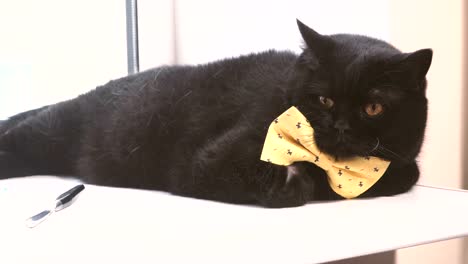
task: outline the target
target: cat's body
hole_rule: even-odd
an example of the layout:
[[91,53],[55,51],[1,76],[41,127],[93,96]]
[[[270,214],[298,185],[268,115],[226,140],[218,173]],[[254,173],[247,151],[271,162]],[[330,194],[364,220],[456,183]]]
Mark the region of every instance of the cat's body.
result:
[[[392,47],[379,41],[358,36],[336,35],[333,41],[349,49],[331,64],[319,54],[330,52],[322,46],[310,47],[308,34],[316,33],[299,23],[301,31],[309,48],[299,56],[289,52],[272,51],[229,59],[198,66],[180,66],[162,67],[126,77],[109,83],[75,99],[24,113],[11,118],[0,126],[0,179],[37,174],[75,175],[92,184],[162,190],[185,196],[236,203],[250,203],[273,207],[297,206],[312,200],[339,199],[338,195],[332,191],[322,170],[309,163],[298,163],[288,168],[260,161],[260,154],[268,127],[272,120],[292,105],[297,106],[310,120],[317,132],[316,142],[324,151],[341,158],[357,155],[375,155],[391,160],[392,164],[381,180],[362,196],[367,197],[401,193],[410,189],[418,179],[418,169],[414,160],[421,146],[426,118],[425,75],[427,68],[411,85],[400,75],[374,87],[368,82],[379,81],[364,76],[382,75],[394,63],[388,58],[403,55]],[[358,100],[357,93],[343,91],[345,85],[354,90],[361,89],[363,94],[376,93],[391,114],[353,126],[357,121],[349,109],[338,109],[339,104],[347,105]],[[322,95],[336,100],[336,109],[322,109],[316,99]],[[375,51],[386,58],[371,67],[362,66],[372,62]],[[351,146],[342,148],[331,142],[338,135]],[[404,104],[416,104],[406,118],[401,111],[410,106]],[[323,116],[328,111],[340,119],[340,127],[336,127],[335,117]],[[388,82],[404,82],[401,88],[391,88]],[[338,129],[340,134],[328,133],[324,135],[326,129]],[[343,119],[340,110],[347,116],[346,128],[343,129]],[[316,34],[316,38],[329,38]],[[353,48],[353,42],[361,45]],[[375,87],[384,89],[376,91]]]

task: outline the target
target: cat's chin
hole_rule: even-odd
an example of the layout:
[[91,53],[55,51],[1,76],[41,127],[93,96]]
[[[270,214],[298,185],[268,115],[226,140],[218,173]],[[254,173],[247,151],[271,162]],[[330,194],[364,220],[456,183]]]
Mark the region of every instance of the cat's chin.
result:
[[366,156],[363,154],[363,150],[356,150],[356,148],[342,144],[321,144],[317,142],[317,146],[320,151],[327,154],[328,155],[333,157],[337,160],[344,160],[359,156]]
[[362,156],[349,149],[338,147],[336,148],[325,150],[323,150],[323,152],[333,157],[337,160],[344,160],[352,158],[358,156]]

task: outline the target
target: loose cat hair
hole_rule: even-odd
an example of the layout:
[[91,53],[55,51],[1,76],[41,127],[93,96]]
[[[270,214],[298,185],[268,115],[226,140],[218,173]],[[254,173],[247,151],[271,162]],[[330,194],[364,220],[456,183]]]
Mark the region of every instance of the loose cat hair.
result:
[[369,155],[391,160],[391,165],[380,180],[360,197],[388,196],[406,192],[418,181],[419,173],[416,161],[423,139],[427,116],[426,81],[425,76],[432,61],[432,50],[424,49],[411,53],[403,53],[386,42],[365,36],[345,34],[322,35],[297,20],[305,45],[301,54],[274,50],[232,58],[195,66],[184,65],[159,67],[112,81],[76,98],[19,114],[0,124],[0,179],[42,174],[75,176],[90,184],[166,191],[177,195],[242,204],[253,204],[269,207],[286,207],[299,206],[311,201],[342,199],[329,187],[325,172],[311,163],[298,162],[288,167],[271,164],[260,160],[260,155],[269,124],[289,107],[296,106],[309,120],[315,131],[314,138],[320,150],[339,159]]

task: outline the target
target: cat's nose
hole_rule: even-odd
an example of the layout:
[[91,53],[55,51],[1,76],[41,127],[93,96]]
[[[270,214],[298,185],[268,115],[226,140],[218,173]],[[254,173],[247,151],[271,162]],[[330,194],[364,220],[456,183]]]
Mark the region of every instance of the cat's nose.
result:
[[336,121],[334,125],[334,128],[338,130],[342,133],[351,128],[348,121],[341,119],[340,119]]

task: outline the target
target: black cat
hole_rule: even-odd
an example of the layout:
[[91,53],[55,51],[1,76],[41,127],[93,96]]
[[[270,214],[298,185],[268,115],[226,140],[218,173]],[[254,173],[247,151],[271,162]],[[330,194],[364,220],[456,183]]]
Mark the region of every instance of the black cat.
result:
[[311,200],[340,199],[329,187],[325,173],[310,163],[297,163],[287,168],[260,161],[260,155],[269,123],[291,106],[297,106],[310,121],[315,130],[315,139],[320,150],[341,159],[357,155],[371,155],[390,160],[391,165],[382,178],[361,197],[394,195],[408,191],[418,180],[419,172],[415,160],[422,144],[427,115],[426,84],[425,76],[431,64],[432,50],[426,49],[404,54],[383,41],[362,36],[342,34],[326,36],[319,34],[298,21],[298,25],[306,46],[299,56],[293,53],[272,51],[233,58],[198,66],[168,66],[157,68],[116,80],[74,99],[16,115],[0,125],[0,179],[38,174],[74,175],[91,184],[161,190],[179,195],[235,203],[247,203],[273,207],[300,206]]

